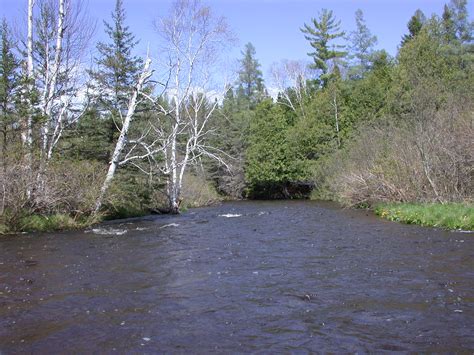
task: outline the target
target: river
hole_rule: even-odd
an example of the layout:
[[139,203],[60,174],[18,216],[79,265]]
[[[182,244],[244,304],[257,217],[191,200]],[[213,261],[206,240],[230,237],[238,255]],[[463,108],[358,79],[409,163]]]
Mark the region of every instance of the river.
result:
[[343,210],[330,203],[300,201],[262,202],[229,202],[216,207],[193,209],[179,216],[154,216],[106,223],[83,231],[26,235],[0,238],[0,353],[110,353],[116,352],[167,353],[270,353],[419,351],[424,352],[474,352],[474,234],[404,225],[381,220],[364,211]]

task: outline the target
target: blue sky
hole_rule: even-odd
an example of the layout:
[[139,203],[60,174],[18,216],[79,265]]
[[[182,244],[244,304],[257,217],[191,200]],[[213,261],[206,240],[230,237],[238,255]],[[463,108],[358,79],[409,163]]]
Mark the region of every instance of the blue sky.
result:
[[[307,54],[311,49],[300,30],[304,23],[309,23],[312,17],[317,17],[320,9],[325,8],[332,9],[337,18],[341,20],[342,28],[348,32],[355,28],[354,13],[359,7],[363,10],[367,24],[373,34],[377,35],[379,42],[377,47],[386,49],[391,55],[395,54],[402,35],[407,32],[406,25],[412,14],[419,8],[428,16],[434,13],[441,14],[444,4],[450,0],[212,0],[205,2],[211,6],[216,14],[225,16],[239,41],[229,55],[238,58],[245,43],[252,42],[257,50],[257,58],[262,65],[265,76],[271,64],[282,59],[307,59]],[[141,42],[137,51],[140,55],[145,53],[148,41],[152,49],[156,36],[153,30],[152,19],[167,14],[171,0],[124,0],[127,13],[127,20],[131,30]],[[116,0],[86,0],[90,15],[97,20],[96,39],[104,39],[102,20],[110,21],[110,15]],[[26,8],[27,0],[0,0],[0,16],[5,16],[11,21],[21,24]]]

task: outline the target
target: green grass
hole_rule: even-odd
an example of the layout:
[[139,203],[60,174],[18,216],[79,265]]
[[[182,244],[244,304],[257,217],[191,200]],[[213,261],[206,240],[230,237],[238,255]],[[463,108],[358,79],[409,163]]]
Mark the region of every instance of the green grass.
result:
[[474,230],[474,205],[468,205],[459,203],[439,204],[403,203],[388,203],[384,204],[380,204],[375,207],[375,213],[381,217],[392,221],[396,221],[409,224],[418,224],[423,226],[438,227],[449,229]]
[[52,231],[65,230],[78,229],[86,227],[96,222],[95,218],[91,217],[82,218],[76,219],[69,216],[65,214],[54,214],[49,216],[37,215],[31,215],[23,217],[20,221],[18,229],[22,231],[31,232],[48,232]]

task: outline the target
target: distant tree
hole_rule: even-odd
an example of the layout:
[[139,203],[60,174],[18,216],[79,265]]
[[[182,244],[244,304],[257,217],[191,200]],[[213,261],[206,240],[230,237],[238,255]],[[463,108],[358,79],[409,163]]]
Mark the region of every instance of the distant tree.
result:
[[356,27],[355,31],[351,32],[351,39],[352,45],[351,47],[353,54],[357,61],[356,66],[359,72],[364,72],[368,70],[370,66],[371,61],[373,58],[374,47],[377,43],[377,37],[371,33],[369,29],[366,24],[362,10],[358,9],[355,14]]
[[469,16],[467,8],[467,0],[451,0],[448,6],[451,13],[454,27],[457,39],[462,43],[468,43],[472,42],[473,38],[473,31],[474,23],[469,21]]
[[96,58],[97,70],[90,72],[96,92],[98,98],[102,105],[102,110],[114,113],[123,113],[127,108],[129,98],[131,93],[138,78],[142,65],[142,59],[137,57],[131,53],[138,42],[125,23],[126,19],[126,15],[123,5],[123,0],[116,0],[115,8],[112,14],[112,24],[104,21],[105,31],[109,40],[108,42],[101,42],[97,44],[97,49],[100,55]]
[[445,4],[444,7],[442,17],[441,28],[443,39],[443,41],[447,44],[451,43],[456,40],[456,29],[454,21],[453,14],[451,10],[447,4]]
[[417,36],[420,32],[426,20],[426,18],[423,12],[419,9],[417,9],[414,14],[410,19],[407,25],[409,32],[409,33],[403,36],[402,39],[402,46],[404,45]]
[[248,42],[245,46],[245,50],[241,53],[243,57],[239,61],[240,65],[238,81],[238,94],[243,95],[249,102],[254,103],[258,102],[261,99],[264,92],[264,82],[260,68],[260,64],[256,58],[256,50],[252,43]]
[[319,14],[319,19],[312,18],[312,26],[305,23],[301,31],[305,34],[305,38],[309,41],[311,46],[314,48],[314,51],[307,54],[312,57],[314,62],[311,66],[313,68],[321,71],[320,79],[321,79],[325,87],[330,76],[330,63],[332,63],[336,60],[345,57],[347,52],[343,50],[345,46],[334,43],[334,41],[344,36],[345,32],[340,30],[340,21],[337,21],[331,10],[323,9]]

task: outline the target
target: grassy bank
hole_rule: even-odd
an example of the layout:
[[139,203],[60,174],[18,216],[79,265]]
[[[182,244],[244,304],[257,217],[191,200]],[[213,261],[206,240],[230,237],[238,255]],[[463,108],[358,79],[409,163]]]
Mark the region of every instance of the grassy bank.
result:
[[102,217],[98,216],[94,217],[91,216],[79,218],[74,218],[66,214],[56,213],[58,214],[46,215],[30,215],[22,217],[19,221],[18,224],[12,227],[0,222],[0,234],[10,234],[20,232],[49,232],[63,230],[68,230],[81,229],[101,221]]
[[474,205],[468,205],[459,203],[439,204],[401,203],[388,203],[384,204],[380,204],[375,207],[375,213],[381,217],[392,221],[396,221],[409,224],[418,224],[423,226],[438,227],[450,229],[474,230]]

